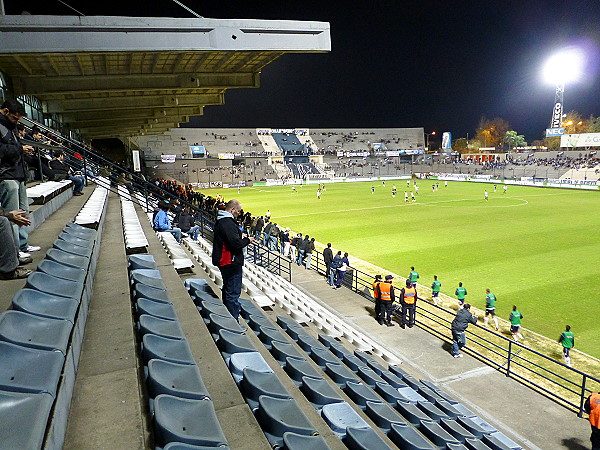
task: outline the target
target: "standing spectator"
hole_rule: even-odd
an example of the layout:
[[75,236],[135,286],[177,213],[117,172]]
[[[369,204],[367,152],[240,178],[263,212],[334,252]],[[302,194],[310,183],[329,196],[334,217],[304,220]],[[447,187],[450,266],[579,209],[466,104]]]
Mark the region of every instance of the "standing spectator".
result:
[[335,290],[337,283],[337,269],[341,266],[342,262],[342,258],[341,251],[338,251],[331,264],[331,269],[329,279],[329,283]]
[[491,292],[489,288],[486,291],[486,297],[485,302],[486,302],[484,322],[484,326],[488,327],[487,326],[489,321],[489,316],[491,316],[494,322],[496,331],[500,330],[499,329],[498,320],[496,316],[496,309],[495,302],[496,304],[496,299],[495,295]]
[[10,211],[0,208],[0,279],[5,280],[19,279],[26,278],[33,271],[18,266],[32,262],[31,256],[25,257],[19,257],[17,245],[11,224],[12,222],[18,225],[25,226],[29,225],[31,222],[26,216],[25,210],[16,210]]
[[291,242],[290,253],[290,260],[297,263],[299,255],[298,250],[299,247],[302,241],[302,235],[301,233],[297,233],[295,237],[293,238]]
[[393,303],[395,299],[395,295],[393,283],[393,275],[386,275],[384,282],[379,283],[378,287],[380,300],[381,300],[381,306],[380,315],[378,319],[379,324],[382,325],[384,324],[389,327],[393,327],[394,325],[391,320],[393,308]]
[[589,414],[589,420],[591,427],[591,435],[590,440],[592,444],[592,450],[600,450],[600,393],[591,393],[584,405],[585,412]]
[[337,269],[336,280],[336,288],[341,288],[342,285],[345,278],[345,276],[348,266],[349,266],[348,253],[346,252],[342,258]]
[[325,275],[327,280],[329,280],[329,276],[331,271],[331,264],[333,260],[333,253],[331,247],[332,243],[327,243],[327,247],[323,250],[323,255],[324,263],[326,270]]
[[[20,119],[25,116],[25,110],[22,104],[15,100],[6,100],[0,107],[0,205],[8,211],[22,210],[26,213],[30,210],[25,186],[26,172],[24,157],[25,153],[31,155],[34,151],[33,147],[26,145],[22,147],[17,136],[17,125]],[[25,258],[31,255],[27,252],[40,251],[40,246],[32,246],[28,244],[28,237],[29,231],[27,226],[12,222],[11,224],[19,250],[19,256]]]
[[269,243],[269,249],[275,251],[275,250],[279,251],[279,242],[278,244],[280,231],[276,223],[273,223],[273,225],[270,230],[269,235],[268,241]]
[[412,328],[415,322],[415,318],[417,298],[417,292],[415,287],[412,281],[406,279],[406,287],[401,289],[400,297],[401,309],[401,327],[405,329],[405,326]]
[[477,316],[470,313],[470,304],[466,303],[457,313],[451,325],[452,337],[453,341],[452,346],[452,354],[455,358],[459,358],[463,356],[460,351],[466,344],[466,339],[465,332],[469,324],[477,324]]
[[416,271],[414,266],[412,266],[408,278],[412,284],[413,287],[416,287],[419,276],[418,272]]
[[268,208],[264,216],[265,217],[265,221],[266,223],[270,222],[271,217],[271,213],[269,209]]
[[261,216],[257,219],[254,231],[254,237],[255,239],[259,239],[259,238],[264,226],[264,221],[263,216]]
[[457,297],[459,305],[459,308],[462,308],[465,300],[466,295],[468,294],[466,288],[464,288],[462,282],[459,282],[459,285],[455,291],[455,294]]
[[571,331],[571,327],[568,325],[566,325],[565,330],[559,338],[558,342],[562,344],[565,363],[570,367],[571,366],[570,353],[570,349],[574,347],[574,335]]
[[375,302],[375,317],[378,322],[382,325],[380,317],[381,315],[381,309],[382,307],[381,302],[381,298],[378,286],[382,281],[382,275],[376,275],[374,280],[372,284],[373,294]]
[[56,150],[54,153],[54,157],[49,163],[55,181],[59,181],[68,179],[73,182],[73,195],[78,196],[83,195],[82,191],[85,181],[84,176],[74,176],[71,167],[64,162],[65,155],[61,150]]
[[212,256],[212,263],[219,268],[223,278],[222,295],[222,301],[235,320],[239,319],[240,306],[239,301],[242,285],[242,269],[244,262],[243,249],[249,244],[254,242],[254,238],[248,236],[240,231],[236,220],[242,209],[240,202],[232,199],[225,206],[225,210],[219,210],[215,227]]
[[282,232],[280,236],[282,242],[283,256],[288,257],[290,250],[291,245],[290,234],[290,229],[291,228],[287,227]]
[[162,232],[168,232],[172,234],[175,238],[178,243],[182,242],[181,241],[182,235],[181,229],[172,226],[171,222],[168,215],[169,205],[166,201],[161,200],[158,204],[159,209],[154,217],[153,222],[153,227],[155,231]]
[[273,226],[273,223],[269,222],[268,222],[264,228],[263,233],[263,246],[267,246],[269,242],[270,234],[271,230]]
[[316,249],[314,244],[315,238],[311,238],[309,242],[307,243],[305,251],[305,268],[310,270],[311,266],[312,252]]
[[439,294],[441,290],[441,283],[438,279],[437,275],[434,275],[434,280],[431,286],[432,292],[432,299],[435,305],[437,306],[438,304],[438,300]]
[[517,309],[516,305],[513,305],[512,311],[509,317],[509,320],[511,324],[510,330],[512,334],[514,342],[518,342],[518,339],[523,339],[523,337],[520,333],[521,321],[524,317]]
[[309,235],[305,235],[303,240],[299,240],[298,246],[297,248],[298,252],[298,256],[297,265],[300,266],[304,264],[304,259],[307,246],[309,242]]

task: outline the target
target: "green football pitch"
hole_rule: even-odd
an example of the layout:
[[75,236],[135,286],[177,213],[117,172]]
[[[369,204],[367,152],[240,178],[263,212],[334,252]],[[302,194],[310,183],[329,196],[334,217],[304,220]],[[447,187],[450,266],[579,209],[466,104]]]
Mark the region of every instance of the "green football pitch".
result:
[[[451,182],[445,188],[442,181],[434,193],[431,180],[418,180],[419,191],[415,203],[405,203],[404,191],[413,192],[413,182],[409,189],[405,180],[388,180],[385,187],[379,182],[327,184],[320,200],[316,196],[317,185],[296,186],[296,192],[289,186],[243,188],[239,194],[233,189],[204,191],[211,196],[218,192],[227,198],[239,198],[245,210],[261,216],[269,208],[274,222],[315,238],[349,254],[395,273],[406,276],[413,265],[419,273],[421,284],[430,285],[435,273],[442,283],[442,292],[451,295],[461,280],[468,291],[467,302],[484,309],[485,289],[490,288],[497,298],[497,314],[507,319],[514,303],[524,315],[523,326],[556,340],[567,324],[571,325],[576,337],[576,348],[600,358],[598,318],[600,314],[600,193],[583,191],[512,186],[504,194],[501,184],[495,191],[491,184]],[[398,192],[394,199],[391,193],[394,183]],[[486,188],[489,193],[489,200],[483,200]]]

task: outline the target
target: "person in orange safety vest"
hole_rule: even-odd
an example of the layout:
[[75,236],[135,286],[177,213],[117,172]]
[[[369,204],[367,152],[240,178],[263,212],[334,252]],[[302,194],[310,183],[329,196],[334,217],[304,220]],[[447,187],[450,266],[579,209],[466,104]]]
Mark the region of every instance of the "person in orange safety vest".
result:
[[378,288],[379,285],[382,281],[382,276],[380,275],[376,275],[374,280],[372,284],[374,300],[375,300],[375,314],[376,320],[380,321],[379,320],[381,308],[381,303],[380,294]]
[[586,401],[584,405],[584,409],[589,415],[589,420],[591,427],[591,435],[590,440],[592,444],[592,450],[600,450],[600,393],[592,393]]
[[395,325],[391,322],[391,318],[393,309],[393,302],[395,298],[394,286],[392,285],[393,275],[386,275],[384,282],[379,283],[378,288],[378,293],[381,303],[380,314],[378,318],[378,322],[382,325],[386,324],[389,328]]
[[413,285],[413,283],[410,279],[406,279],[406,287],[402,289],[400,293],[401,313],[401,327],[405,329],[405,326],[412,328],[415,322],[415,317],[417,298],[417,293],[416,289]]

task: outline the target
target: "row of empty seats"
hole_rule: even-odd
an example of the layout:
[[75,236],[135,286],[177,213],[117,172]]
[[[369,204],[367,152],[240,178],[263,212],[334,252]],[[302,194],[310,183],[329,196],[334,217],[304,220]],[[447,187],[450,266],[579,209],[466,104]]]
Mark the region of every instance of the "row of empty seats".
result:
[[88,227],[96,228],[101,219],[103,218],[107,201],[109,190],[105,187],[99,184],[98,184],[80,211],[75,218],[74,222],[80,225]]
[[[311,392],[310,400],[328,404],[343,402],[338,390],[344,391],[399,448],[432,448],[519,449],[518,445],[430,382],[416,379],[397,366],[386,367],[375,360],[370,354],[356,350],[352,353],[337,339],[322,333],[316,339],[309,334],[304,327],[290,317],[277,316],[277,328],[262,310],[248,299],[242,302],[242,315],[277,360],[284,365],[286,372],[300,385],[304,392]],[[362,448],[389,448],[377,443],[377,435],[363,433],[364,437],[370,444]],[[330,384],[324,382],[308,381],[306,377],[321,380],[328,378],[336,384],[339,389],[332,389]],[[297,345],[292,345],[284,339],[279,328],[283,329]],[[307,356],[322,370],[315,370],[314,366],[307,363]],[[315,388],[306,385],[311,383],[322,388],[315,394]]]
[[67,224],[35,271],[28,277],[25,287],[16,293],[9,310],[0,315],[0,449],[61,449],[63,444],[91,294],[103,222],[101,218],[96,231],[73,223]]
[[123,223],[123,228],[126,253],[144,253],[147,251],[148,243],[147,239],[143,230],[136,211],[135,206],[127,189],[123,186],[118,186],[118,191],[121,201],[121,211]]
[[229,448],[215,412],[214,406],[180,324],[176,312],[153,257],[149,255],[131,255],[128,260],[132,299],[140,344],[147,390],[153,422],[155,444],[157,449],[202,448]]
[[30,208],[30,216],[32,223],[29,230],[37,228],[42,223],[52,214],[56,211],[67,201],[72,197],[72,181],[66,180],[59,182],[53,181],[45,182],[27,188],[27,196],[30,205],[40,205],[35,208]]

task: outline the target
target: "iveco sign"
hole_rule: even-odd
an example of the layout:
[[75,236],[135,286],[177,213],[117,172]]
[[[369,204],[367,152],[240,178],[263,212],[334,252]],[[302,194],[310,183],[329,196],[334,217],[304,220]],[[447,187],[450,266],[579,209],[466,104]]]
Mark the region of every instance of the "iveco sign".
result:
[[553,114],[552,119],[551,128],[556,128],[560,127],[562,118],[563,108],[562,102],[556,102],[553,110]]

